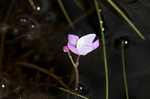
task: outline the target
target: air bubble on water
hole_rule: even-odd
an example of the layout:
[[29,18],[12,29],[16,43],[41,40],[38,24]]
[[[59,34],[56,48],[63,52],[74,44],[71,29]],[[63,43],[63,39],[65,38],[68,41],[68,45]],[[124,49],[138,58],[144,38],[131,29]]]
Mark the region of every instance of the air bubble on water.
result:
[[20,22],[22,23],[26,23],[27,21],[27,19],[25,18],[20,18]]
[[8,83],[7,79],[4,79],[0,82],[1,88],[6,88]]
[[128,43],[127,39],[125,42],[124,40],[124,44],[128,44]]
[[103,31],[106,29],[102,28],[102,32]]
[[120,48],[123,42],[125,48],[127,48],[129,45],[130,41],[128,37],[126,36],[122,36],[124,37],[121,37],[115,40],[114,44],[115,48]]
[[79,94],[83,95],[87,95],[89,90],[88,89],[86,86],[80,83],[79,82],[79,87],[75,89]]
[[4,88],[6,87],[5,84],[2,84],[1,87]]
[[20,25],[18,26],[23,25],[28,25],[26,24],[30,23],[30,21],[28,17],[29,16],[24,15],[26,16],[22,15],[16,18],[17,19],[16,22],[17,20],[17,25]]
[[79,89],[82,90],[84,88],[81,86],[79,86]]
[[35,25],[33,24],[32,23],[31,28],[35,28]]
[[39,7],[38,5],[36,8],[37,11],[40,11],[41,9],[40,5]]
[[100,21],[100,24],[103,24],[103,21]]
[[101,10],[103,9],[99,9],[99,12],[103,11]]

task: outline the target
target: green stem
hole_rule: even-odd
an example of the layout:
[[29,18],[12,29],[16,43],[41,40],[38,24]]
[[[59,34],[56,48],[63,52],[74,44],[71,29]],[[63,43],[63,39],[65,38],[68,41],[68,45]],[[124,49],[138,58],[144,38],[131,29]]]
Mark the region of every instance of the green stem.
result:
[[121,15],[124,19],[133,29],[141,38],[141,39],[145,40],[145,37],[143,35],[136,27],[132,22],[125,14],[112,0],[108,0],[108,1],[113,8]]
[[67,13],[67,12],[64,6],[62,1],[60,0],[58,0],[58,3],[65,17],[69,24],[72,28],[73,30],[74,28],[74,26],[68,14]]
[[126,99],[129,99],[128,90],[127,78],[126,73],[125,62],[124,49],[124,41],[121,42],[122,55],[122,59],[123,73],[123,77],[125,89],[126,97]]
[[89,99],[86,97],[81,95],[76,93],[76,92],[66,89],[65,89],[61,87],[57,88],[61,90],[61,91],[68,92],[66,93],[72,94],[76,96],[80,97],[84,99]]
[[29,3],[34,10],[36,9],[36,7],[33,1],[34,0],[28,0],[29,2]]
[[108,69],[107,61],[106,48],[105,43],[104,30],[103,23],[102,19],[101,14],[97,0],[94,0],[95,5],[97,13],[100,26],[101,33],[102,39],[103,48],[104,60],[105,69],[106,83],[106,99],[109,99],[109,82]]

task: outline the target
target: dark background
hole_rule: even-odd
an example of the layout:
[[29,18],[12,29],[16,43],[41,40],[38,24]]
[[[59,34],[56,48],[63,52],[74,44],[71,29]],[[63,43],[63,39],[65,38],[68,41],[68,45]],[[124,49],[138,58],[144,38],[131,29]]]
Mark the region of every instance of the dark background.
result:
[[[60,85],[56,80],[46,74],[30,68],[15,64],[19,62],[34,64],[52,72],[63,79],[63,81],[68,84],[68,82],[71,77],[71,73],[73,70],[71,63],[66,53],[64,53],[62,48],[67,42],[67,35],[71,33],[81,36],[90,33],[96,33],[99,40],[100,38],[100,47],[94,51],[85,56],[81,56],[79,69],[80,77],[80,85],[84,90],[80,90],[80,94],[84,95],[92,99],[105,99],[105,77],[102,46],[101,43],[101,38],[97,16],[94,5],[93,0],[62,0],[68,14],[72,20],[75,26],[74,30],[68,25],[67,21],[62,12],[57,1],[58,0],[33,0],[36,6],[42,8],[39,11],[32,8],[28,1],[29,0],[1,0],[0,3],[0,51],[0,99],[62,99],[66,99],[66,94],[56,88]],[[146,38],[146,40],[142,40],[136,33],[123,19],[109,4],[106,0],[98,0],[99,3],[102,10],[102,17],[104,22],[105,34],[109,72],[109,99],[126,99],[125,95],[122,72],[121,53],[121,40],[125,40],[129,43],[125,45],[125,59],[129,94],[129,98],[136,99],[148,99],[150,96],[149,92],[150,88],[150,82],[149,78],[150,64],[150,27],[149,21],[150,15],[149,11],[150,9],[150,0],[114,0],[115,2],[133,22]],[[74,96],[69,97],[74,99]],[[74,59],[75,55],[73,55]]]

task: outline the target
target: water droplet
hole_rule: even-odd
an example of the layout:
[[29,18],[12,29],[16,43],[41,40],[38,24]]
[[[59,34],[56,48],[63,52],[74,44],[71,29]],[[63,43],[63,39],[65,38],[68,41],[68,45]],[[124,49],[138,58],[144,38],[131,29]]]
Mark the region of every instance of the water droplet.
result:
[[7,79],[3,79],[0,83],[1,88],[6,88],[8,85],[8,83]]
[[115,48],[121,48],[122,40],[124,42],[124,46],[126,49],[129,45],[130,41],[128,37],[126,36],[122,36],[124,37],[121,37],[115,40],[114,43]]
[[41,9],[40,5],[39,7],[38,5],[36,8],[37,11],[40,11]]
[[40,30],[40,25],[37,21],[37,20],[29,16],[25,15],[20,15],[22,16],[17,17],[17,22],[16,27],[18,27],[17,30],[18,28],[17,32],[19,33],[23,33],[26,34],[26,38],[27,40],[31,40],[38,39],[40,36],[41,31]]
[[16,20],[17,25],[20,25],[18,26],[23,25],[28,25],[26,24],[30,23],[30,21],[28,17],[23,15],[19,16],[16,18]]
[[103,11],[101,10],[103,9],[99,9],[99,12]]
[[20,22],[25,23],[27,22],[27,19],[23,18],[20,18]]
[[103,24],[103,21],[100,21],[100,24]]
[[128,44],[128,41],[124,41],[124,44]]
[[2,84],[1,87],[4,88],[6,87],[5,84]]
[[32,23],[31,28],[35,28],[35,25],[33,24]]
[[102,28],[102,32],[103,31],[106,29]]
[[48,0],[34,0],[34,7],[35,5],[33,12],[33,14],[39,14],[37,15],[41,14],[45,14],[49,12],[51,10],[49,9],[51,6],[51,2]]

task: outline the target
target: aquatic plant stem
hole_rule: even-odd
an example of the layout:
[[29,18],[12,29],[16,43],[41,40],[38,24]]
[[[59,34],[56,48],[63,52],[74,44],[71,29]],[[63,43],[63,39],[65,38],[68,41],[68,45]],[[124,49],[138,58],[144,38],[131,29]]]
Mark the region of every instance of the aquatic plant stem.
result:
[[129,99],[128,90],[127,78],[126,73],[125,61],[124,50],[124,41],[122,41],[121,44],[121,51],[122,59],[123,73],[123,79],[125,88],[126,98],[127,99]]
[[34,10],[36,9],[36,7],[33,1],[34,0],[28,0],[29,2],[29,3]]
[[78,68],[74,67],[75,75],[75,90],[78,90],[79,82],[79,73]]
[[23,62],[18,62],[14,64],[21,65],[22,65],[26,67],[34,69],[47,74],[53,78],[59,83],[61,84],[59,85],[61,85],[65,88],[69,89],[69,87],[60,79],[61,78],[57,76],[49,71],[34,64]]
[[98,17],[100,27],[101,33],[102,42],[103,48],[104,60],[105,72],[106,86],[106,99],[109,99],[109,80],[108,71],[107,58],[106,49],[105,42],[104,31],[103,22],[101,16],[101,14],[97,0],[94,0],[94,2],[96,9]]
[[75,80],[75,90],[77,90],[79,85],[79,73],[78,69],[79,63],[79,55],[77,58],[76,63],[74,62],[72,57],[70,51],[66,52],[68,53],[69,59],[70,59],[72,64],[74,68]]
[[76,96],[80,97],[84,99],[89,99],[86,97],[81,95],[76,93],[76,92],[66,89],[60,87],[57,89],[61,89],[59,90],[66,92],[70,94],[72,94]]
[[58,0],[58,3],[65,17],[69,24],[72,28],[73,30],[74,28],[74,23],[73,25],[72,21],[69,16],[63,4],[62,0]]
[[141,39],[145,40],[145,37],[143,35],[136,27],[132,22],[125,14],[112,0],[108,0],[109,4],[121,15],[124,19],[133,29],[139,36]]

